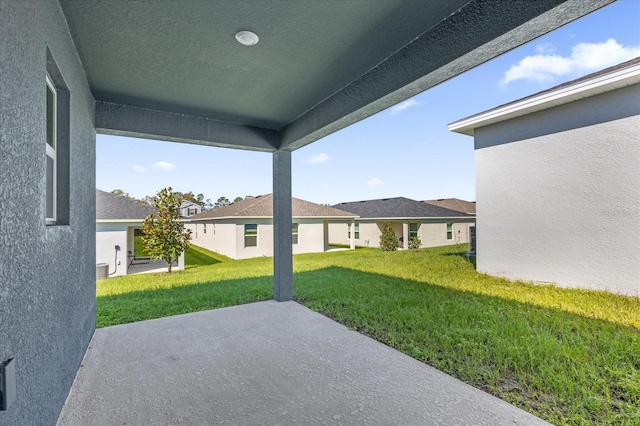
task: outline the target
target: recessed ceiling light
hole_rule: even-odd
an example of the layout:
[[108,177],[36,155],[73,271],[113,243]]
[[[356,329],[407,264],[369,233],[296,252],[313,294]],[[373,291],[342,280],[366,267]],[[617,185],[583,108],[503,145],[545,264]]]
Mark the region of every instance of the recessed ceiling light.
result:
[[254,33],[250,31],[240,31],[235,34],[235,37],[238,42],[246,46],[252,46],[258,43],[259,39],[257,35]]

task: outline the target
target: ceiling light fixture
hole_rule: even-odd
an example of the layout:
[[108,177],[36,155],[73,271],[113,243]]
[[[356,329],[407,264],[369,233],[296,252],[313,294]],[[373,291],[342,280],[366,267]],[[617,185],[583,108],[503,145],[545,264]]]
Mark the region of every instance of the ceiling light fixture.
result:
[[250,31],[243,30],[236,33],[235,36],[236,40],[240,43],[246,46],[252,46],[258,43],[259,39],[257,35],[254,33]]

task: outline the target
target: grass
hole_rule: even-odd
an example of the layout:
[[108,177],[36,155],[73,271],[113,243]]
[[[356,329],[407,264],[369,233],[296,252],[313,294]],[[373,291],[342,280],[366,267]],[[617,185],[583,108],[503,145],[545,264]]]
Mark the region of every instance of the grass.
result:
[[[294,293],[297,301],[358,331],[556,424],[640,424],[640,299],[584,290],[571,290],[501,279],[478,273],[459,253],[458,247],[384,253],[374,249],[294,256]],[[272,297],[272,258],[260,258],[235,261],[193,246],[186,254],[187,270],[178,273],[131,276],[98,281],[98,326],[103,326],[268,299]]]

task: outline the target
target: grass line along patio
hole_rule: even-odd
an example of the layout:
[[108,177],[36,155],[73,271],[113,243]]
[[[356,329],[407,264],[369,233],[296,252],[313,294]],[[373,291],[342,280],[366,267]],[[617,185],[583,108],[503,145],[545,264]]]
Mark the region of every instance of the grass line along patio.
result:
[[[640,422],[640,299],[584,290],[572,290],[505,280],[480,274],[460,255],[467,247],[449,247],[385,253],[374,249],[300,255],[294,257],[296,301],[347,326],[551,422],[558,424],[632,424]],[[271,299],[272,259],[262,258],[235,261],[193,246],[186,254],[187,270],[178,273],[115,278],[98,282],[97,314],[99,327]]]

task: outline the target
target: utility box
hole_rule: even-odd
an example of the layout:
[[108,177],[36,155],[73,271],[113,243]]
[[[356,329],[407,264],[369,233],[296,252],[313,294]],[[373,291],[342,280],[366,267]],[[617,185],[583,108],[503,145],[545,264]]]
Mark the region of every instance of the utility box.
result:
[[107,263],[98,263],[96,266],[96,280],[104,279],[108,278],[108,274],[109,264]]

